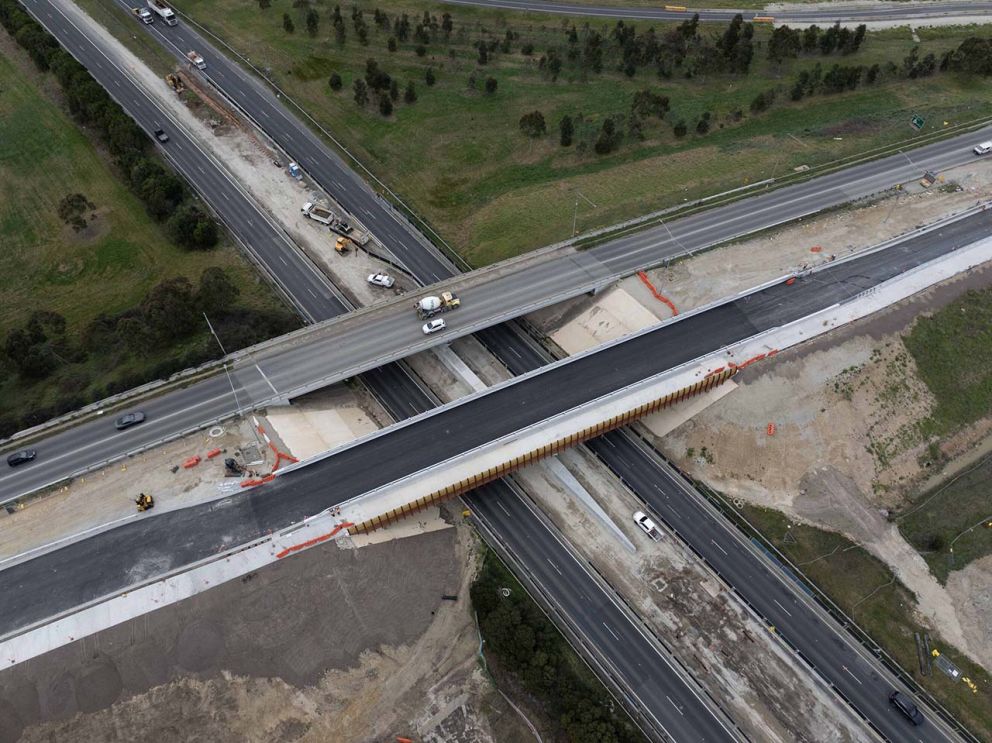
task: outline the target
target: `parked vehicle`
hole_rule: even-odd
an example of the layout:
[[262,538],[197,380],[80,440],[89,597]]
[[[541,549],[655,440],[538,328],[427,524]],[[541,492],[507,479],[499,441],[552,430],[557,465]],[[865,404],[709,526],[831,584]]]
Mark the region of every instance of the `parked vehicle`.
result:
[[173,10],[160,0],[146,0],[147,6],[150,10],[160,17],[168,26],[176,26],[178,22],[176,15]]
[[889,696],[890,703],[914,725],[918,726],[924,723],[925,719],[917,707],[909,698],[898,691],[892,691]]
[[335,244],[335,251],[339,254],[343,255],[349,252],[351,248],[350,241],[348,238],[342,237],[337,237]]
[[382,273],[369,274],[368,283],[386,288],[392,288],[395,282],[394,278]]
[[369,240],[368,235],[356,229],[347,222],[339,219],[334,219],[330,225],[330,229],[338,234],[346,237],[356,244],[361,246],[367,244]]
[[989,154],[992,150],[992,141],[987,141],[979,144],[973,148],[973,152],[977,155],[982,155]]
[[132,7],[131,11],[134,16],[144,24],[149,25],[154,22],[154,14],[147,8]]
[[141,411],[136,411],[122,415],[115,420],[115,426],[117,430],[123,430],[139,424],[146,420],[145,414]]
[[157,141],[161,143],[165,143],[169,141],[169,137],[162,129],[158,129],[154,131],[154,135]]
[[634,522],[649,536],[656,541],[660,541],[662,535],[655,524],[644,512],[636,511],[633,515]]
[[329,209],[320,206],[312,202],[306,202],[301,208],[301,212],[306,216],[311,219],[326,225],[331,225],[334,220],[334,215]]
[[206,64],[202,56],[195,52],[191,50],[186,55],[187,60],[192,64],[198,69],[202,70],[206,68]]
[[427,319],[436,315],[456,308],[460,306],[460,300],[452,291],[441,292],[440,296],[428,296],[421,299],[415,304],[416,311],[421,319]]
[[11,454],[7,458],[7,462],[10,467],[16,467],[31,462],[36,458],[37,454],[36,450],[22,450]]
[[423,325],[422,330],[425,335],[429,335],[440,331],[446,329],[446,322],[441,318],[430,320],[430,321]]

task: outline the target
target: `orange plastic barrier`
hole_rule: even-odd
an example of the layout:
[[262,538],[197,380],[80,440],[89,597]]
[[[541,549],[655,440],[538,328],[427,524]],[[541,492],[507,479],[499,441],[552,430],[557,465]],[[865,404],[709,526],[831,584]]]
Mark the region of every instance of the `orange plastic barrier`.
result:
[[767,426],[767,434],[768,436],[772,436],[775,434],[776,430],[776,425],[773,423],[769,423]]
[[658,292],[650,280],[646,273],[642,271],[637,273],[640,279],[648,288],[656,299],[666,304],[671,310],[674,315],[679,315],[678,311],[674,304],[666,297]]
[[795,277],[791,277],[785,281],[786,286],[787,285],[793,285],[796,281]]
[[774,23],[774,17],[770,16],[756,16],[752,18],[752,23]]
[[206,457],[210,459],[214,458],[219,455],[223,451],[219,448],[215,448],[207,452]]
[[822,246],[817,245],[810,248],[810,252],[815,253],[820,253],[822,250]]
[[330,539],[343,529],[355,526],[350,522],[342,522],[335,527],[331,532],[311,539],[283,550],[276,554],[277,559],[281,559],[290,554],[307,548]]
[[201,462],[201,458],[199,455],[195,455],[183,461],[182,467],[188,469],[194,467]]
[[716,369],[709,372],[704,376],[707,378],[716,375],[723,371],[728,367],[722,366]]

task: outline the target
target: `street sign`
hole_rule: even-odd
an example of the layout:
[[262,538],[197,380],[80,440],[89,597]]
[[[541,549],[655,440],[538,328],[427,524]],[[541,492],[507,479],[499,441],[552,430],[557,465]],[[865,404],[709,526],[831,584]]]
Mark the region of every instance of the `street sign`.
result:
[[914,129],[918,131],[922,129],[925,123],[924,118],[918,115],[913,115],[911,121],[911,125]]

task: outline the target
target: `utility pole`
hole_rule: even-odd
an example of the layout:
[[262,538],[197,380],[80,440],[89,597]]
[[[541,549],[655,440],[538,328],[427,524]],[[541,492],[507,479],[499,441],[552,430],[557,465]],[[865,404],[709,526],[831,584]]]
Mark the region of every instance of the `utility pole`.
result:
[[575,237],[577,230],[577,211],[580,197],[594,208],[598,206],[589,199],[577,189],[574,189],[576,196],[573,214],[573,221],[572,236]]
[[202,312],[203,315],[210,331],[221,350],[224,358],[223,367],[228,379],[236,405],[238,418],[242,417],[242,410],[240,402],[233,379],[229,369],[226,357],[227,355],[222,343],[205,312]]

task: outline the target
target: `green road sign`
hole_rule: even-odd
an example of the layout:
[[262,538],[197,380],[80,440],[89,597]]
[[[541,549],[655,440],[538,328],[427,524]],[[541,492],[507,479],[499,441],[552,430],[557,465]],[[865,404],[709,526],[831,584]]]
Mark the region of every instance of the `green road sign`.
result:
[[924,118],[918,115],[914,115],[911,120],[911,124],[913,128],[917,130],[921,130],[924,126],[925,122]]

